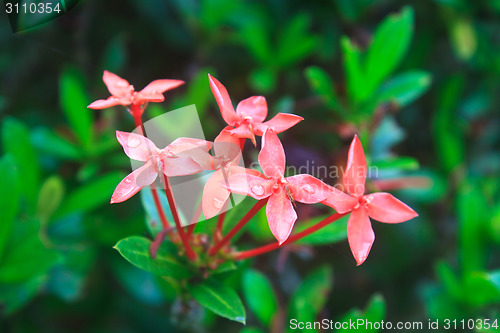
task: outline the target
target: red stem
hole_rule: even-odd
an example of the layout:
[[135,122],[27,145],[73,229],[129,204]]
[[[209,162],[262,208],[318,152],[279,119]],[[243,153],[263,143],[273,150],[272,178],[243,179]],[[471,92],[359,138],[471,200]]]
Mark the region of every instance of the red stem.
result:
[[221,237],[222,237],[223,230],[223,226],[226,214],[226,211],[225,211],[218,215],[216,230],[215,230],[214,236],[215,238],[218,239]]
[[245,215],[229,232],[225,237],[224,237],[207,252],[211,256],[215,255],[220,249],[222,247],[229,242],[232,237],[245,226],[256,213],[267,203],[268,199],[267,198],[258,201]]
[[[332,223],[336,221],[348,213],[341,214],[337,213],[326,218],[314,225],[300,232],[289,237],[281,246],[283,246],[292,243],[305,237]],[[280,248],[279,243],[275,242],[251,250],[243,251],[235,253],[233,259],[240,260],[252,257],[272,251],[276,249]]]
[[[155,205],[162,224],[164,230],[168,228],[169,224],[164,211],[158,194],[156,189],[152,186],[150,186]],[[137,110],[133,103],[132,107],[132,113],[134,120],[135,125],[138,130],[138,133],[143,136],[146,137],[142,121],[141,114]]]
[[196,253],[194,252],[189,243],[187,235],[182,227],[178,213],[177,208],[171,187],[167,176],[163,174],[163,176],[165,187],[165,191],[166,195],[173,217],[177,230],[186,251],[187,257],[192,261],[196,261],[197,257]]
[[196,225],[198,221],[197,221],[201,215],[202,211],[202,202],[200,202],[196,211],[192,218],[191,223],[188,227],[187,232],[187,237],[190,239],[194,231]]

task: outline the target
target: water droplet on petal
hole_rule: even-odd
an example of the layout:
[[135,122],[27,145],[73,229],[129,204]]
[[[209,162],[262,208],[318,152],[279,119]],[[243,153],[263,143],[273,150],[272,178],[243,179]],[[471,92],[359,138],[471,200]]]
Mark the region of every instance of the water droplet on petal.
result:
[[308,193],[310,194],[314,194],[315,193],[315,189],[312,186],[308,184],[307,184],[303,186],[303,190]]
[[132,137],[128,139],[127,145],[131,148],[135,148],[139,146],[141,142],[140,138]]
[[220,209],[224,204],[224,202],[223,201],[216,198],[213,199],[213,204],[215,208]]
[[255,194],[259,196],[264,194],[264,187],[261,185],[254,185],[251,187],[251,191]]
[[131,179],[129,178],[125,178],[124,183],[126,184],[130,184],[131,183]]

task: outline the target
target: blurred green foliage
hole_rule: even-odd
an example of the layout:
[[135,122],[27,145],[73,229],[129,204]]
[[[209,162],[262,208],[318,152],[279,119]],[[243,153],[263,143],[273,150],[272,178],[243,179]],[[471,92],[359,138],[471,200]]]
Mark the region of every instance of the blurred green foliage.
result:
[[[459,0],[409,1],[338,0],[329,2],[188,0],[108,1],[84,0],[59,19],[15,35],[5,19],[0,27],[0,115],[1,119],[0,196],[0,332],[143,332],[172,331],[201,332],[224,331],[248,333],[287,331],[289,319],[309,320],[362,318],[374,321],[424,321],[431,319],[500,318],[500,118],[498,110],[500,91],[500,2]],[[206,280],[184,285],[176,279],[189,274],[174,249],[164,242],[158,262],[131,250],[141,244],[144,254],[159,226],[149,190],[123,204],[109,205],[110,194],[131,166],[115,138],[115,130],[131,131],[134,123],[123,108],[94,111],[85,108],[93,100],[109,96],[100,78],[104,69],[118,73],[140,89],[157,78],[184,79],[186,86],[167,93],[163,107],[149,106],[145,116],[150,118],[178,107],[196,104],[207,138],[212,140],[223,125],[208,84],[207,72],[217,76],[228,88],[236,101],[260,93],[268,100],[271,114],[290,111],[307,119],[282,137],[289,164],[299,166],[312,159],[325,166],[345,164],[348,141],[359,132],[371,164],[379,169],[369,188],[393,190],[420,214],[419,219],[399,225],[373,224],[378,238],[366,263],[356,268],[345,239],[345,218],[283,250],[220,269]],[[258,214],[238,237],[242,248],[272,240],[264,214]],[[297,232],[329,213],[320,208],[300,207]],[[238,221],[252,202],[247,200],[228,213],[226,229]],[[197,232],[212,232],[216,221],[199,223]],[[213,314],[246,323],[248,327],[217,317]],[[337,177],[327,177],[325,181],[334,184]]]

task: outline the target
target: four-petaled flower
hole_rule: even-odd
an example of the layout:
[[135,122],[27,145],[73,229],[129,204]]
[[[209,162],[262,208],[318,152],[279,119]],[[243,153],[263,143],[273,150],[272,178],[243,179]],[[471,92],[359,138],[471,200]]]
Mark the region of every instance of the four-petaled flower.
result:
[[406,221],[418,216],[416,212],[408,206],[390,194],[382,192],[365,195],[365,182],[367,174],[367,166],[364,151],[361,143],[356,135],[349,149],[347,166],[343,179],[344,185],[349,195],[332,187],[330,189],[330,194],[327,199],[323,203],[332,207],[339,213],[350,213],[347,230],[349,245],[359,267],[366,259],[374,242],[375,236],[370,221],[370,217],[378,221],[388,223],[398,223]]
[[264,122],[268,112],[266,100],[263,96],[253,96],[239,102],[235,111],[227,91],[225,87],[216,79],[209,74],[209,80],[211,89],[217,102],[224,120],[227,124],[234,127],[228,131],[233,135],[239,138],[249,138],[256,146],[255,135],[262,136],[268,127],[276,133],[280,133],[290,128],[304,119],[294,114],[279,113],[269,121]]
[[163,93],[168,90],[172,89],[184,84],[185,81],[164,79],[153,81],[140,91],[136,92],[133,86],[126,80],[108,71],[104,71],[103,80],[111,94],[110,98],[98,100],[90,104],[87,108],[96,109],[102,109],[117,105],[131,106],[131,112],[138,112],[133,116],[140,116],[144,110],[143,105],[148,102],[161,102],[165,100]]
[[158,149],[153,142],[144,136],[132,133],[117,131],[116,135],[125,152],[131,159],[145,162],[144,165],[136,169],[121,181],[116,188],[111,199],[111,203],[117,203],[125,201],[134,195],[144,187],[152,184],[160,174],[164,174],[169,177],[174,176],[182,176],[200,173],[204,169],[191,156],[197,156],[199,150],[206,151],[210,151],[211,145],[208,141],[189,138],[179,138],[174,141],[163,149]]
[[266,213],[270,229],[280,245],[288,239],[297,217],[294,207],[294,201],[309,204],[321,202],[327,198],[329,191],[326,184],[310,175],[302,174],[284,178],[285,166],[285,156],[282,144],[273,130],[269,129],[263,134],[262,147],[258,159],[264,174],[252,170],[245,173],[241,173],[230,176],[227,185],[221,181],[221,185],[226,186],[231,192],[251,196],[256,199],[261,200],[269,197],[266,209]]

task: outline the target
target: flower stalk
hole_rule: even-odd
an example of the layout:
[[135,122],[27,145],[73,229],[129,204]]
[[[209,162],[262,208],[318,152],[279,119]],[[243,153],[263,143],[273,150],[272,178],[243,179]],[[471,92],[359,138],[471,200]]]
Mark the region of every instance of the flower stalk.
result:
[[314,225],[300,232],[290,236],[283,244],[279,245],[279,243],[275,242],[253,249],[234,253],[233,258],[237,260],[242,260],[248,258],[253,257],[272,251],[281,247],[299,240],[319,230],[336,221],[347,214],[342,214],[336,213],[326,218]]
[[208,255],[213,256],[225,245],[229,242],[232,238],[237,233],[250,221],[261,208],[265,206],[268,200],[267,198],[258,201],[229,232],[226,236],[225,236],[209,250]]

